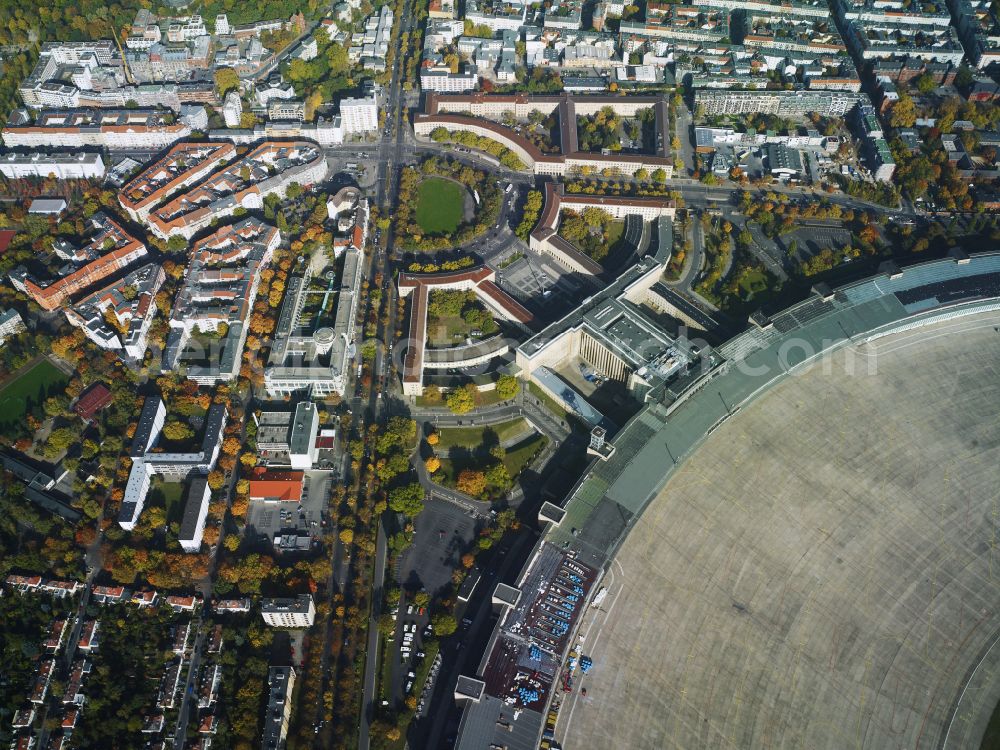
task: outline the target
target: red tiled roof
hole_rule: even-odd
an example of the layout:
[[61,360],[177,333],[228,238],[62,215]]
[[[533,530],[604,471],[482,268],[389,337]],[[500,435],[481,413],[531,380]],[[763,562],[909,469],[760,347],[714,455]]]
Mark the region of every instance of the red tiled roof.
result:
[[107,386],[99,382],[93,385],[79,397],[73,411],[84,420],[89,420],[99,411],[111,403],[113,398],[111,392]]
[[[236,150],[232,143],[181,142],[174,145],[164,157],[146,169],[123,187],[119,194],[119,200],[122,206],[129,210],[137,210],[158,202],[169,194],[193,174],[206,171],[223,160],[235,156]],[[160,177],[182,162],[186,153],[209,149],[209,153],[204,159],[189,166],[168,177]],[[137,193],[138,197],[133,200],[132,193]]]
[[0,253],[5,253],[16,234],[15,230],[0,230]]
[[271,471],[258,467],[253,473],[249,483],[249,496],[253,498],[276,498],[281,501],[298,502],[301,498],[304,472],[298,471]]
[[491,277],[494,272],[485,266],[481,266],[464,271],[423,274],[400,273],[398,279],[398,285],[403,288],[424,285],[433,286],[459,282],[469,280],[477,284]]

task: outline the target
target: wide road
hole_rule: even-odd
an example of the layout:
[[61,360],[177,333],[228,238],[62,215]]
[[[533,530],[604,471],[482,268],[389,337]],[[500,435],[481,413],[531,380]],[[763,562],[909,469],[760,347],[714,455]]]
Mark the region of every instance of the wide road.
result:
[[178,721],[174,738],[174,744],[175,750],[183,750],[187,739],[187,730],[190,717],[192,700],[197,703],[196,691],[201,655],[201,650],[204,639],[205,629],[200,616],[191,622],[195,635],[194,643],[191,652],[191,658],[186,677],[183,681],[181,703],[178,715]]
[[[403,164],[403,152],[409,127],[404,113],[402,84],[405,50],[400,43],[404,33],[414,31],[414,14],[406,7],[398,16],[392,74],[386,105],[387,112],[384,135],[379,145],[378,154],[377,202],[384,216],[391,216],[398,197],[398,168]],[[378,633],[377,622],[382,610],[382,592],[386,559],[386,542],[381,523],[376,521],[378,527],[372,597],[359,729],[358,750],[370,750],[370,724],[374,716],[375,683],[378,664]],[[382,301],[389,313],[388,325],[382,326],[380,321],[377,339],[382,343],[377,346],[375,366],[372,375],[373,386],[368,393],[367,409],[376,420],[387,418],[390,395],[390,359],[381,347],[394,338],[396,308],[392,283],[388,284]],[[376,274],[381,272],[386,280],[391,278],[391,260],[394,249],[394,232],[391,226],[386,235],[386,248],[374,253],[369,271],[368,283],[373,283]],[[355,421],[363,418],[362,408],[355,408]]]
[[[372,586],[373,592],[368,634],[367,655],[367,663],[377,666],[380,635],[378,627],[378,621],[382,608],[382,599],[384,587],[384,575],[387,558],[387,540],[381,524],[378,524],[376,543],[375,564],[375,575]],[[370,746],[369,724],[374,703],[374,696],[377,668],[372,668],[365,671],[362,702],[362,711],[369,715],[362,718],[359,747],[364,748]]]

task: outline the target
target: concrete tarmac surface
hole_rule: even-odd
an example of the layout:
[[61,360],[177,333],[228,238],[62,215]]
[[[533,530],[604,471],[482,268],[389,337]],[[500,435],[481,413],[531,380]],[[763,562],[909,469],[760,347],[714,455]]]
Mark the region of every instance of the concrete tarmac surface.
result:
[[1000,560],[996,548],[1000,493],[1000,343],[1000,315],[992,313],[899,334],[829,356],[798,376],[789,377],[723,424],[676,472],[627,537],[605,583],[609,592],[599,611],[591,608],[580,630],[595,667],[565,696],[556,733],[567,750],[698,748],[976,748],[1000,694],[1000,615]]

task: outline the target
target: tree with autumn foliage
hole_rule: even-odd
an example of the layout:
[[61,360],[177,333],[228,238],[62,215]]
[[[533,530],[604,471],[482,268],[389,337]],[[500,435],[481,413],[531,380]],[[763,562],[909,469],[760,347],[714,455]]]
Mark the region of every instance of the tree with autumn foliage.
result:
[[485,491],[487,483],[487,478],[483,472],[471,469],[465,469],[460,472],[456,480],[456,489],[473,497],[478,497]]
[[249,502],[248,498],[246,496],[240,495],[233,500],[231,508],[232,515],[237,518],[244,518],[248,512]]
[[271,572],[274,566],[274,560],[268,556],[257,553],[251,553],[237,560],[227,560],[219,567],[219,577],[225,582],[237,587],[243,594],[253,594],[260,593],[260,587],[262,582]]
[[221,471],[213,471],[209,473],[207,481],[210,488],[214,491],[221,489],[225,485],[226,477]]

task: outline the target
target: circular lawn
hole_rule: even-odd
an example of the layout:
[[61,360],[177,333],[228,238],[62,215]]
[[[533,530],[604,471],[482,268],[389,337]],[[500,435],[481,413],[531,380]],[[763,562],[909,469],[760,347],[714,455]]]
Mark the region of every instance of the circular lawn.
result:
[[422,180],[418,189],[417,203],[415,216],[418,224],[427,235],[448,235],[455,231],[462,221],[464,213],[465,189],[459,184],[450,180],[439,178],[431,178]]

